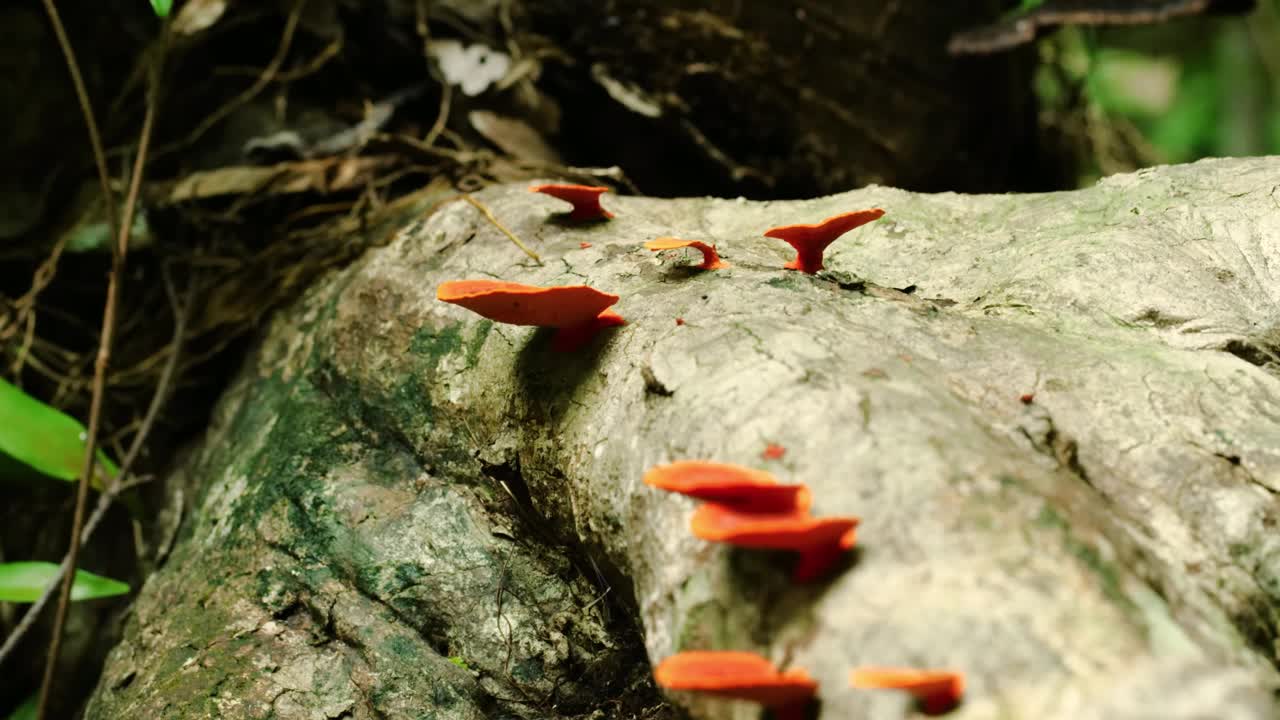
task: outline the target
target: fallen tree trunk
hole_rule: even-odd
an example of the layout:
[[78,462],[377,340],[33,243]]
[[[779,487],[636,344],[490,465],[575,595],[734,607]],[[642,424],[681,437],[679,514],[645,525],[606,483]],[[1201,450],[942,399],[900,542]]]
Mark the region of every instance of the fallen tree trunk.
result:
[[[554,201],[506,186],[479,197],[546,261],[535,266],[472,206],[456,202],[419,221],[276,317],[177,478],[194,499],[167,566],[148,581],[89,707],[88,717],[431,717],[435,718],[668,717],[645,664],[682,649],[748,649],[808,670],[821,684],[821,718],[904,718],[905,699],[848,689],[848,670],[866,664],[957,667],[969,678],[962,718],[1275,718],[1280,609],[1280,159],[1210,161],[1111,178],[1086,191],[1028,196],[918,195],[878,186],[799,203],[606,197],[615,220],[569,228],[546,222]],[[792,586],[786,558],[734,551],[689,536],[690,502],[642,484],[647,467],[686,457],[746,463],[812,487],[815,513],[860,515],[857,559],[824,584]],[[585,283],[623,296],[616,308],[628,321],[574,355],[551,353],[545,332],[491,323],[432,296],[442,280],[488,276],[540,285]],[[832,245],[823,275],[781,270],[793,251],[761,231],[875,205],[888,215]],[[660,234],[715,242],[731,268],[703,273],[640,246]],[[719,702],[678,698],[697,718],[757,717]],[[767,442],[787,448],[780,460],[760,458]]]

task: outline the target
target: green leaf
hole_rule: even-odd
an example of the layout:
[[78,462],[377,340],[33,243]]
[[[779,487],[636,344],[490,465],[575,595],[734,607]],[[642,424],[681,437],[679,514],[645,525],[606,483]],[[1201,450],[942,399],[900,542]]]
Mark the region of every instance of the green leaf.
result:
[[38,694],[34,694],[29,697],[8,716],[8,720],[36,720],[37,716],[38,702]]
[[[65,234],[67,252],[77,253],[100,252],[110,253],[115,240],[111,235],[108,224],[103,220],[88,222],[81,222]],[[152,242],[152,237],[145,212],[136,211],[129,244],[130,251],[144,247]]]
[[167,17],[172,6],[172,0],[151,0],[151,4],[156,15],[161,18]]
[[[0,452],[46,475],[70,482],[78,480],[85,449],[84,426],[73,418],[35,399],[7,381],[0,379]],[[114,476],[119,470],[100,449],[98,455],[99,462]],[[101,489],[103,483],[95,476],[93,486]]]
[[[51,562],[15,562],[0,564],[0,601],[20,603],[31,603],[37,600],[57,573],[59,565]],[[93,574],[83,570],[77,570],[71,596],[72,600],[82,600],[109,597],[128,593],[131,589],[126,583]]]

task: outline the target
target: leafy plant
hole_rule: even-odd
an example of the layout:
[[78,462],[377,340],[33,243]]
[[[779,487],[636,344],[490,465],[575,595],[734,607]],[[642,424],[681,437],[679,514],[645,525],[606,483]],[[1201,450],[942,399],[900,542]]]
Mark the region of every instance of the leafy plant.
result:
[[[0,563],[0,601],[23,603],[36,602],[57,573],[59,566],[53,562],[23,562]],[[74,601],[110,597],[128,593],[130,589],[129,584],[77,569],[70,599]]]
[[[79,477],[85,449],[85,428],[80,422],[32,397],[7,381],[0,379],[0,452],[45,475],[73,483]],[[100,449],[97,460],[113,476],[118,469]],[[100,478],[94,477],[94,487],[102,488]]]
[[167,17],[172,7],[172,0],[151,0],[151,4],[156,15],[161,18]]
[[1099,45],[1090,52],[1088,92],[1093,103],[1106,114],[1130,121],[1159,152],[1161,161],[1186,162],[1208,156],[1266,155],[1280,152],[1280,133],[1273,129],[1280,125],[1280,87],[1272,73],[1280,58],[1270,40],[1280,34],[1280,2],[1274,9],[1262,4],[1252,16],[1230,20],[1199,20],[1158,28],[1116,28],[1100,35]]

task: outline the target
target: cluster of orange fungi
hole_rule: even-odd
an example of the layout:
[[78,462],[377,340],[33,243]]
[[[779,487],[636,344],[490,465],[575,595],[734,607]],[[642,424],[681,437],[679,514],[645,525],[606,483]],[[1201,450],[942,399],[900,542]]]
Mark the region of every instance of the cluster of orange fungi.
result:
[[[444,282],[437,290],[438,300],[462,306],[491,320],[509,324],[555,328],[551,349],[564,352],[576,350],[587,343],[603,328],[625,324],[623,317],[607,308],[620,300],[617,295],[601,292],[584,285],[543,287],[503,281],[481,280]],[[763,235],[784,240],[797,250],[797,257],[783,267],[813,274],[823,269],[823,251],[836,239],[848,231],[881,217],[885,212],[879,208],[839,214],[814,225],[800,224],[770,228]],[[600,196],[608,191],[607,187],[566,184],[545,184],[529,187],[529,191],[546,194],[571,204],[573,209],[560,215],[562,220],[575,223],[605,221],[614,216],[600,204]],[[691,248],[702,252],[703,262],[695,267],[704,270],[718,270],[729,266],[719,256],[714,246],[701,241],[662,237],[644,243],[647,249],[657,251]],[[592,244],[583,241],[579,247],[588,249]]]
[[793,551],[799,555],[792,577],[794,582],[803,583],[821,579],[855,543],[858,519],[853,517],[813,517],[809,511],[811,493],[804,484],[781,484],[770,473],[733,464],[696,461],[681,461],[649,469],[643,481],[650,486],[705,501],[694,512],[691,522],[692,534],[702,539],[746,548]]
[[[655,668],[654,675],[657,684],[670,690],[702,693],[723,698],[755,702],[772,712],[774,720],[804,720],[817,693],[818,685],[802,668],[779,671],[769,660],[754,653],[729,651],[688,651],[668,657]],[[920,711],[928,715],[939,715],[950,711],[958,705],[964,691],[964,677],[957,672],[873,667],[852,670],[850,684],[857,689],[892,689],[907,692],[913,696]]]
[[[691,518],[691,532],[701,539],[754,549],[785,550],[799,554],[791,578],[798,583],[815,581],[827,575],[856,541],[857,517],[814,517],[808,512],[812,494],[804,484],[781,484],[769,473],[731,464],[683,461],[652,468],[643,478],[648,485],[703,500]],[[442,283],[437,290],[437,299],[462,306],[490,320],[510,324],[553,328],[552,350],[571,351],[581,347],[603,328],[625,324],[623,317],[609,309],[620,297],[584,285],[543,287],[492,280],[465,280]],[[773,712],[775,720],[802,720],[817,692],[818,684],[800,668],[780,672],[765,658],[750,652],[692,651],[669,656],[654,669],[656,683],[671,690],[699,692],[721,697],[754,701]],[[853,670],[850,684],[861,689],[898,689],[913,694],[922,712],[939,715],[957,706],[963,694],[964,678],[959,672],[870,667]],[[770,228],[763,235],[788,242],[798,254],[783,267],[813,274],[823,269],[823,252],[837,238],[855,228],[880,218],[885,211],[875,208],[836,215],[816,224],[799,224]],[[604,221],[614,216],[599,204],[606,187],[548,184],[529,188],[571,203],[572,209],[561,217],[570,222]],[[664,236],[645,243],[646,249],[657,251],[691,248],[703,253],[702,271],[727,267],[711,244]],[[770,445],[763,456],[777,460],[785,451],[781,446]]]
[[[828,575],[843,554],[855,545],[857,517],[813,517],[810,512],[812,494],[805,484],[782,484],[768,472],[732,464],[696,461],[680,461],[651,468],[643,477],[647,485],[704,501],[692,514],[691,531],[698,538],[747,548],[794,551],[800,555],[791,575],[795,583],[813,582]],[[772,711],[776,720],[802,720],[816,693],[818,685],[801,669],[779,673],[766,658],[747,652],[695,651],[679,653],[664,660],[655,670],[656,683],[671,690],[696,691],[723,697],[755,701]],[[963,695],[963,676],[956,672],[895,668],[861,668],[853,672],[852,683],[857,688],[894,688],[912,693],[923,713],[944,714],[956,706]]]

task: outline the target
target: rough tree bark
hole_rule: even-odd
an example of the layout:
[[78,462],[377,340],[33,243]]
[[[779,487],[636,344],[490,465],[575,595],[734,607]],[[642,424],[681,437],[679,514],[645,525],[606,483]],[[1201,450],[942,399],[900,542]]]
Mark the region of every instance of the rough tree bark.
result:
[[[647,193],[802,196],[878,181],[916,189],[1002,190],[1053,187],[1058,179],[1039,150],[1028,53],[956,61],[943,55],[951,32],[997,14],[1001,1],[943,5],[925,0],[806,0],[796,4],[658,0],[609,2],[470,0],[309,0],[304,3],[230,3],[225,15],[209,2],[213,25],[171,46],[158,148],[180,141],[259,82],[243,68],[268,69],[278,48],[288,47],[280,76],[181,154],[155,153],[147,177],[180,179],[187,171],[252,161],[243,152],[250,137],[349,125],[362,99],[377,103],[428,81],[417,17],[425,10],[433,39],[456,38],[513,52],[515,83],[474,98],[454,91],[448,125],[476,146],[488,146],[467,121],[470,110],[497,112],[529,122],[555,141],[568,162],[592,165],[618,163]],[[0,151],[9,172],[0,177],[0,244],[14,271],[5,274],[0,294],[14,299],[31,288],[31,274],[59,237],[91,238],[103,226],[85,140],[61,56],[39,3],[12,3],[0,10],[0,106],[22,110],[0,115]],[[65,0],[58,4],[79,58],[108,146],[125,151],[134,142],[142,111],[141,63],[160,26],[145,2]],[[42,295],[40,333],[55,333],[63,350],[91,352],[96,339],[90,328],[54,332],[90,291],[66,265],[106,260],[101,254],[66,255],[55,285]],[[56,558],[66,543],[67,531],[27,499],[0,510],[10,556]],[[68,678],[88,679],[109,639],[89,630],[107,624],[98,607],[73,607],[72,637],[84,637],[64,651]],[[436,121],[439,93],[432,83],[416,106],[401,109],[388,130],[421,136]],[[140,323],[117,357],[122,368],[151,356],[169,340],[157,323]],[[12,660],[10,690],[0,689],[0,706],[10,706],[39,675],[37,646],[48,633],[41,629],[28,635],[30,668]],[[108,407],[108,425],[127,424],[149,399],[150,385],[134,384]],[[131,535],[106,533],[91,551],[132,568]],[[27,372],[28,388],[52,387],[41,373]],[[173,215],[154,207],[161,236]],[[148,292],[129,293],[126,304],[148,304]],[[295,32],[286,33],[294,7],[303,12]],[[194,304],[218,310],[217,297]],[[150,257],[152,270],[164,263],[162,253]],[[329,47],[343,48],[333,63]]]
[[[481,199],[547,260],[535,266],[469,205],[459,202],[406,224],[390,243],[325,281],[276,318],[178,474],[191,502],[169,563],[148,581],[89,707],[88,717],[448,718],[663,717],[646,664],[683,648],[750,649],[809,670],[821,683],[821,718],[906,718],[903,698],[847,689],[847,670],[862,663],[949,666],[966,671],[970,693],[955,718],[1274,719],[1280,598],[1280,158],[1202,162],[1110,178],[1085,191],[1027,196],[920,195],[878,186],[798,203],[608,197],[615,221],[574,229],[546,222],[555,202],[513,186],[485,190]],[[730,551],[688,535],[689,502],[643,485],[646,467],[684,457],[758,465],[813,488],[816,513],[860,515],[860,553],[827,584],[792,587],[785,558]],[[440,281],[488,276],[536,284],[586,283],[623,296],[617,308],[629,321],[575,355],[552,354],[544,332],[495,324],[433,298]],[[761,230],[872,205],[888,215],[832,246],[824,275],[781,270],[791,250]],[[698,273],[682,257],[654,256],[639,244],[660,234],[714,241],[732,268]],[[753,718],[753,711],[679,697],[697,719]],[[788,448],[780,462],[760,459],[767,441]]]

